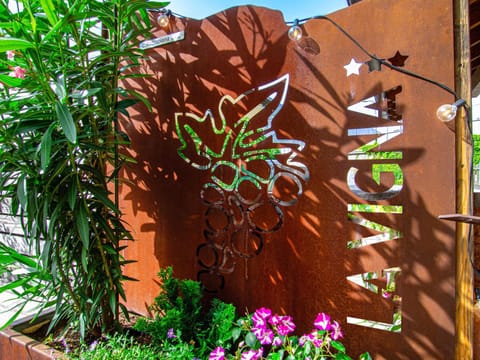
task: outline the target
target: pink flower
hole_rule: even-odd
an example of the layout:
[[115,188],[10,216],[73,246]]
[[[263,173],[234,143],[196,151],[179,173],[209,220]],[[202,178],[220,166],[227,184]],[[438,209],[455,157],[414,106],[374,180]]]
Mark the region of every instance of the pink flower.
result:
[[221,346],[217,347],[211,352],[209,356],[209,360],[224,360],[225,358],[225,351]]
[[324,341],[320,338],[318,338],[318,332],[319,331],[315,330],[310,333],[311,334],[306,334],[301,337],[300,336],[299,343],[302,346],[308,341],[312,342],[313,345],[318,348],[322,346],[323,342]]
[[320,330],[324,330],[326,331],[330,330],[331,326],[330,321],[330,316],[324,313],[319,313],[316,318],[314,324],[315,327]]
[[311,341],[316,348],[320,348],[321,347],[323,343],[323,339],[322,338],[318,338],[316,331],[314,336],[312,333],[312,339]]
[[274,337],[274,333],[271,329],[265,328],[253,328],[252,330],[256,337],[262,345],[267,345],[272,344],[273,339]]
[[337,321],[335,321],[331,324],[332,332],[331,336],[333,340],[338,340],[338,339],[343,337],[343,334],[341,330],[340,325]]
[[13,60],[15,56],[15,52],[11,50],[7,50],[9,51],[6,51],[6,55],[8,60]]
[[266,320],[271,317],[272,313],[273,312],[269,309],[264,307],[257,309],[253,315]]
[[290,333],[294,331],[296,326],[293,322],[293,320],[291,316],[283,316],[275,315],[270,318],[269,322],[274,326],[275,326],[277,331],[279,335],[286,336]]
[[308,341],[310,340],[308,336],[309,335],[303,335],[299,338],[298,342],[299,340],[299,345],[302,346]]
[[272,313],[270,309],[266,308],[261,308],[256,310],[254,314],[252,316],[252,321],[255,328],[266,328],[267,324],[267,321],[270,317]]
[[263,348],[258,349],[260,350],[250,350],[241,354],[241,360],[256,360],[261,358],[263,354]]
[[10,75],[16,78],[24,79],[25,77],[25,69],[22,68],[18,66],[17,65],[14,69],[13,73]]
[[273,338],[272,344],[274,347],[278,347],[282,345],[283,343],[283,339],[281,337],[277,336]]

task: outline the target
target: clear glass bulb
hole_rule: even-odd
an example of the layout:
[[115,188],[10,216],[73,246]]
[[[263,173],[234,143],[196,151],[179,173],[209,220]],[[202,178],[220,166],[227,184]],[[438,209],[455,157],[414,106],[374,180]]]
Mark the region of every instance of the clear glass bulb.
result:
[[457,106],[454,104],[445,104],[440,106],[437,110],[436,114],[438,119],[444,122],[448,122],[452,120],[456,117],[457,111]]
[[300,26],[296,25],[293,26],[289,28],[288,34],[289,38],[294,41],[299,41],[302,37],[302,30]]
[[169,23],[169,17],[167,13],[163,12],[157,18],[157,23],[162,27],[166,27]]

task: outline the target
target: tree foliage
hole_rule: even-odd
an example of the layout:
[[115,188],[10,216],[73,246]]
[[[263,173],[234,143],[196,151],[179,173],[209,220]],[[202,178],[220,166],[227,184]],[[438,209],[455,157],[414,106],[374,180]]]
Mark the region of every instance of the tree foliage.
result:
[[116,203],[112,200],[111,188],[119,168],[127,159],[119,156],[118,147],[127,144],[117,131],[116,122],[118,111],[127,115],[127,108],[142,97],[131,90],[122,89],[119,85],[121,77],[133,76],[130,68],[138,64],[142,54],[136,45],[138,37],[149,32],[150,26],[147,9],[164,7],[167,3],[160,2],[111,0],[0,0],[0,166],[1,172],[0,187],[1,197],[11,199],[13,211],[21,216],[25,235],[31,246],[38,267],[51,274],[51,279],[42,293],[28,290],[28,280],[17,288],[17,294],[25,299],[43,297],[46,302],[55,306],[54,324],[62,319],[78,327],[82,335],[113,330],[118,323],[119,298],[125,299],[122,269],[126,262],[121,255],[121,240],[131,238],[121,219],[121,215]]

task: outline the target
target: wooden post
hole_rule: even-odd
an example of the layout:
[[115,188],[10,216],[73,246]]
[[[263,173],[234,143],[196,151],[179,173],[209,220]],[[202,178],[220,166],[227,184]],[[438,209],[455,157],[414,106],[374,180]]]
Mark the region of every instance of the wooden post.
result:
[[[473,272],[469,257],[470,225],[462,222],[457,222],[456,227],[456,334],[455,360],[468,360],[473,358],[472,344],[473,338]],[[466,100],[469,109],[471,104],[470,46],[469,35],[469,0],[454,0],[455,72],[455,88],[458,96]],[[471,119],[469,113],[462,107],[456,120],[456,212],[462,214],[471,214],[471,188],[470,177],[471,137],[468,124]]]

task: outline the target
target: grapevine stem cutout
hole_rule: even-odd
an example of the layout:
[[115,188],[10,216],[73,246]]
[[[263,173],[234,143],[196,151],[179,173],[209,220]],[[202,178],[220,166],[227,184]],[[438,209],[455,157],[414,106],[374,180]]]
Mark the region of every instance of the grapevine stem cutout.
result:
[[237,257],[248,259],[260,254],[264,244],[264,234],[276,231],[282,226],[284,219],[281,207],[294,205],[303,192],[303,185],[309,178],[309,169],[296,157],[306,148],[303,141],[280,137],[274,127],[274,121],[284,105],[288,93],[289,75],[285,74],[276,80],[243,93],[236,98],[226,95],[221,98],[218,108],[218,116],[208,109],[202,117],[192,113],[175,113],[176,131],[181,144],[177,152],[182,159],[196,169],[210,172],[209,180],[203,185],[200,195],[202,202],[206,205],[204,237],[206,241],[197,247],[197,257],[201,269],[198,274],[199,280],[211,291],[224,287],[224,275],[234,271]]

